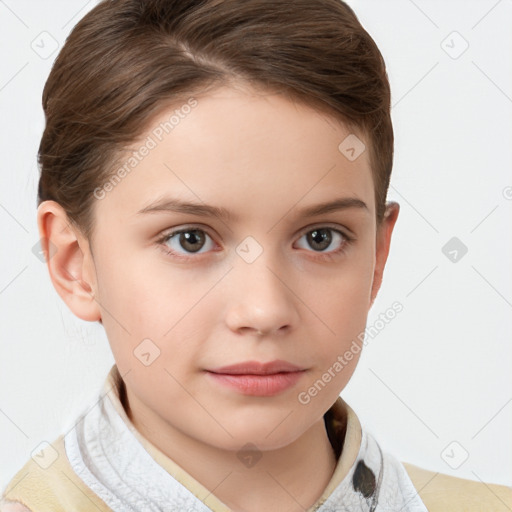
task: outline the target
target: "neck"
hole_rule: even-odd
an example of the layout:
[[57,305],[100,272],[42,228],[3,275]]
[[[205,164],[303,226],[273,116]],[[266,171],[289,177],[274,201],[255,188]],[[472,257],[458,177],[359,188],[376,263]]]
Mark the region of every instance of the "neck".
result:
[[320,497],[332,477],[337,461],[327,433],[323,418],[314,424],[296,440],[287,446],[274,450],[264,451],[255,463],[249,459],[247,465],[241,464],[237,453],[220,449],[190,437],[160,419],[161,424],[154,425],[155,418],[151,416],[151,429],[146,420],[151,413],[145,409],[143,404],[138,403],[135,397],[128,394],[126,398],[127,412],[136,429],[156,447],[211,492],[233,511],[255,512],[260,510],[302,512],[312,506]]

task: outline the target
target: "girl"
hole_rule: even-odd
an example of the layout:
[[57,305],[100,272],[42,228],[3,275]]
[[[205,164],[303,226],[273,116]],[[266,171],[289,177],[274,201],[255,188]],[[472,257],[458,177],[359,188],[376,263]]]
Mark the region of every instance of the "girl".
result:
[[102,322],[116,362],[96,403],[79,417],[72,429],[41,449],[13,479],[4,492],[2,511],[84,510],[249,511],[363,511],[490,510],[512,501],[508,487],[490,485],[483,490],[475,483],[425,471],[385,453],[340,394],[354,372],[363,346],[367,315],[379,289],[400,206],[386,200],[393,159],[393,131],[390,116],[390,92],[383,57],[350,8],[338,0],[296,0],[292,2],[259,0],[104,0],[76,25],[56,60],[42,95],[47,124],[39,148],[40,169],[38,223],[51,280],[65,303],[80,319]]

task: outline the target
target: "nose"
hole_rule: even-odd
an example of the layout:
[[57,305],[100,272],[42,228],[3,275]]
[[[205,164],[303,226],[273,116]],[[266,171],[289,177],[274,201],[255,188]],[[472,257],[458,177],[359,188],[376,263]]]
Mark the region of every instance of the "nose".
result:
[[250,264],[240,260],[229,274],[229,287],[225,290],[228,295],[227,301],[226,322],[231,330],[239,334],[250,333],[257,335],[274,336],[280,336],[296,328],[300,319],[298,308],[300,301],[294,292],[291,273],[285,271],[280,267],[276,266],[275,260],[271,263],[270,258],[266,258],[261,255],[256,261]]

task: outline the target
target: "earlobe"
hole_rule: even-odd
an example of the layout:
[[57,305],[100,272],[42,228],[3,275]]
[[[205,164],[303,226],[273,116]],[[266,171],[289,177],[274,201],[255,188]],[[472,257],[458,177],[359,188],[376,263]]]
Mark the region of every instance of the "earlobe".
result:
[[397,202],[390,201],[386,205],[386,211],[381,226],[377,229],[376,244],[376,259],[372,286],[370,300],[369,308],[371,308],[373,304],[382,283],[384,270],[390,247],[392,233],[398,217],[400,206]]
[[96,286],[93,262],[88,241],[70,222],[63,208],[54,201],[43,201],[38,208],[37,216],[41,247],[45,255],[47,265],[51,280],[58,294],[77,317],[87,321],[97,321],[101,319],[101,313],[95,297]]

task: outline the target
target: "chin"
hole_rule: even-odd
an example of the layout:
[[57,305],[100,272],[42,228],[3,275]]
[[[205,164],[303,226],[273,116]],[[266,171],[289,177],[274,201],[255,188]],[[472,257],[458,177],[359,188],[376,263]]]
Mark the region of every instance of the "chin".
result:
[[233,437],[228,440],[224,438],[217,443],[209,437],[205,441],[216,448],[237,453],[244,451],[257,451],[262,452],[276,450],[283,448],[293,443],[300,436],[299,432],[295,437],[289,432],[284,433],[271,439],[268,435],[268,428],[266,433],[255,432],[253,429],[242,432],[232,432]]
[[[251,443],[257,446],[261,451],[279,449],[289,445],[302,435],[307,428],[301,429],[299,424],[294,420],[293,422],[285,420],[286,414],[281,413],[277,418],[274,414],[267,419],[259,417],[257,422],[254,418],[249,418],[245,421],[229,422],[228,432],[234,437],[227,439],[223,438],[226,449],[238,450],[247,443]],[[294,415],[290,414],[290,419]]]

